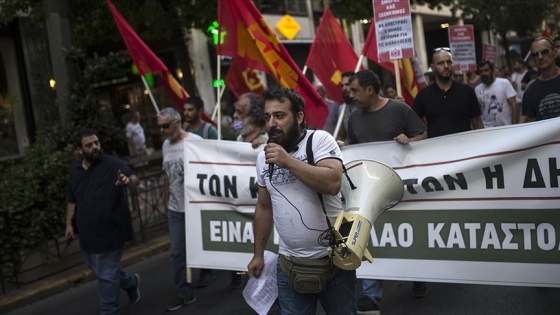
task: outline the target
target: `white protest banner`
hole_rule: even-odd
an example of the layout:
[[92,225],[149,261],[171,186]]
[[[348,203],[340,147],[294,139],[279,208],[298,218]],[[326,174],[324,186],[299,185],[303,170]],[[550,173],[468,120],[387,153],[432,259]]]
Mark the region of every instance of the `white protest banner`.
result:
[[497,59],[496,46],[488,44],[483,44],[483,60],[487,60],[490,61],[495,65],[497,61]]
[[476,71],[477,69],[476,55],[474,37],[474,29],[473,25],[458,25],[448,27],[448,32],[450,47],[453,58],[454,70],[472,71]]
[[380,63],[398,59],[414,57],[414,47],[413,43],[410,4],[408,0],[372,0],[373,4],[374,18],[372,22],[375,26],[377,42],[378,62]]
[[[415,142],[408,145],[386,142],[354,145],[343,148],[343,157],[346,162],[358,159],[374,159],[391,166],[399,173],[405,185],[405,195],[400,204],[380,215],[372,230],[369,248],[375,258],[372,264],[364,262],[357,272],[363,278],[441,282],[560,287],[560,118],[531,123],[479,130]],[[256,201],[255,173],[254,164],[257,152],[249,144],[223,141],[191,140],[187,142],[186,155],[185,186],[187,194],[187,246],[188,266],[222,269],[245,269],[252,256],[253,244],[252,212]],[[274,235],[269,241],[269,249],[274,251],[278,243]]]

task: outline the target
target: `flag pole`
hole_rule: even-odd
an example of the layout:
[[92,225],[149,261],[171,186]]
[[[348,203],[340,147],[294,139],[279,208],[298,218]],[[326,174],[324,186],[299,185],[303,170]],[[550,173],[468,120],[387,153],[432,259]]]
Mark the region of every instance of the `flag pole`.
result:
[[345,113],[345,111],[347,104],[344,104],[339,107],[339,115],[336,126],[334,131],[333,136],[335,139],[336,140],[342,124]]
[[362,63],[364,59],[364,55],[362,53],[359,58],[358,63],[357,63],[355,68],[355,72],[358,72]]
[[157,115],[158,113],[159,115],[159,109],[151,91],[143,75],[141,75],[141,78],[144,85],[148,92],[151,102],[155,109]]
[[217,111],[218,140],[221,140],[221,94],[220,84],[221,72],[221,55],[217,55],[217,89],[216,93],[217,97],[217,101],[216,106],[214,110]]
[[220,94],[212,113],[211,119],[214,121],[216,120],[217,110],[220,106],[220,101],[224,93],[225,89],[225,86],[222,90],[221,88]]
[[[333,136],[336,139],[340,130],[343,120],[345,113],[345,109],[347,105],[348,104],[343,104],[342,106],[341,104],[339,111],[339,115],[336,126],[334,131]],[[355,68],[355,72],[358,72],[363,61],[365,56],[362,53],[359,58]]]
[[395,83],[397,91],[397,95],[402,96],[402,89],[401,84],[400,71],[398,61],[398,59],[390,61],[393,63],[394,67],[395,79]]

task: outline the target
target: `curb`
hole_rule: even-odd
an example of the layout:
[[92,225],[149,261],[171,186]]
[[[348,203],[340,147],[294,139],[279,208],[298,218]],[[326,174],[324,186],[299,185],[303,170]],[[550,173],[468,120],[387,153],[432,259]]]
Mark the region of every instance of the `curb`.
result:
[[[93,273],[82,264],[75,272],[62,276],[56,276],[51,279],[27,289],[21,289],[14,293],[2,297],[0,301],[0,311],[3,314],[33,303],[82,284],[96,279]],[[126,249],[121,260],[121,266],[126,267],[167,250],[169,247],[169,237],[167,235],[152,239],[147,243],[138,243]]]

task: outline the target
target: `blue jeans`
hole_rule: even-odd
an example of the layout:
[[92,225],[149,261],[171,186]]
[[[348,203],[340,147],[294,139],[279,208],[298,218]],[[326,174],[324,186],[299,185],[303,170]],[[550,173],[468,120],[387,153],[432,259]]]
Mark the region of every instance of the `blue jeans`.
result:
[[119,314],[119,289],[129,289],[136,285],[136,279],[133,274],[126,272],[121,269],[120,262],[123,252],[123,247],[113,251],[104,253],[94,253],[83,251],[86,266],[90,268],[97,278],[98,288],[98,295],[100,302],[100,314],[105,315]]
[[277,271],[278,298],[282,315],[311,315],[316,313],[317,298],[328,315],[357,315],[356,296],[355,288],[356,286],[356,278],[355,271],[340,270],[336,276],[327,283],[327,289],[317,294],[307,294],[299,293],[292,288],[287,277],[283,272],[279,264],[277,264]]
[[168,210],[167,212],[169,232],[170,242],[170,255],[172,262],[174,273],[174,281],[177,288],[177,297],[184,299],[188,297],[189,298],[195,295],[190,285],[186,281],[186,242],[185,219],[185,213],[175,212],[177,211]]
[[363,279],[361,281],[361,286],[362,290],[361,294],[362,296],[366,296],[372,300],[377,304],[379,304],[381,300],[383,293],[383,280]]

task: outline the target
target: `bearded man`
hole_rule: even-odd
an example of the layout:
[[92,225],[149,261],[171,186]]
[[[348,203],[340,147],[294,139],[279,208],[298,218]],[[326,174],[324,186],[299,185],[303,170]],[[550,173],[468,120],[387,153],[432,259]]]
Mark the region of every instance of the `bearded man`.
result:
[[[333,222],[339,212],[343,211],[340,192],[342,171],[341,151],[334,138],[324,130],[310,131],[306,130],[304,107],[304,101],[298,93],[291,89],[275,87],[264,92],[264,114],[268,135],[271,140],[259,154],[256,163],[258,191],[258,197],[254,217],[255,236],[254,255],[248,266],[248,273],[252,276],[259,277],[264,267],[264,251],[274,224],[279,236],[279,258],[276,266],[277,274],[278,298],[282,314],[315,314],[318,299],[328,314],[357,314],[355,293],[356,279],[355,270],[335,270],[328,255],[325,241],[321,236],[331,232],[327,221]],[[300,259],[332,266],[334,273],[325,279],[324,285],[316,291],[310,292],[290,281],[286,273],[285,262],[294,259]],[[308,150],[313,153],[313,164],[308,163]],[[318,192],[324,202],[324,209],[319,201]],[[312,141],[307,140],[313,135]]]
[[[78,133],[75,139],[75,146],[80,156],[71,164],[69,181],[66,192],[66,226],[65,235],[70,240],[79,235],[80,246],[84,256],[86,265],[90,268],[97,278],[98,290],[98,296],[100,303],[100,315],[119,314],[119,289],[126,290],[131,305],[138,303],[140,299],[139,285],[140,275],[129,273],[121,268],[120,261],[123,253],[125,242],[132,240],[133,234],[127,194],[125,186],[138,184],[139,180],[125,163],[115,157],[103,154],[97,132],[91,129],[85,129]],[[77,230],[73,223],[76,222]]]

